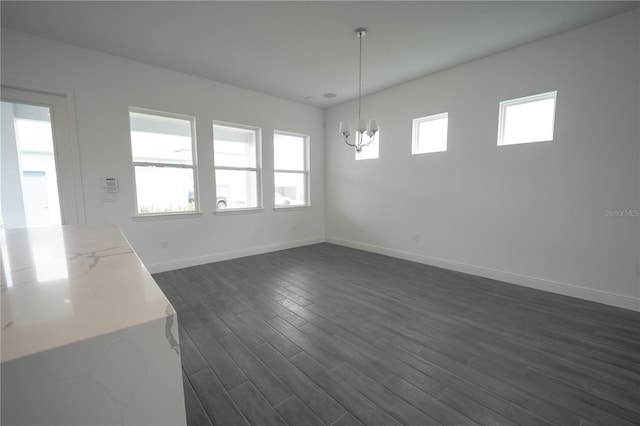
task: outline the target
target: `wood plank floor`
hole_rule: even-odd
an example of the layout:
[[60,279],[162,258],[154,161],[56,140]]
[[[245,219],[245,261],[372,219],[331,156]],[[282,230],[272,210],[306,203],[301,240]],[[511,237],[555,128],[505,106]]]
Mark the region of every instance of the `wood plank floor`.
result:
[[155,278],[178,312],[188,425],[432,425],[564,425],[587,426],[640,425],[640,313],[616,308],[333,245],[321,244],[156,274]]

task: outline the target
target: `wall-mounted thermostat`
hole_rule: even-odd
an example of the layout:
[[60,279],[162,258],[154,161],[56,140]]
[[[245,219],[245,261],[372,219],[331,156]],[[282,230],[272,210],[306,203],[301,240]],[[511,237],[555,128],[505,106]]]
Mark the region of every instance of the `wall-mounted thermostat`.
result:
[[117,177],[101,177],[101,184],[103,192],[103,201],[117,201],[117,194],[119,191],[118,181]]
[[119,192],[118,181],[117,177],[103,177],[102,180],[102,185],[105,192],[110,193],[115,193]]

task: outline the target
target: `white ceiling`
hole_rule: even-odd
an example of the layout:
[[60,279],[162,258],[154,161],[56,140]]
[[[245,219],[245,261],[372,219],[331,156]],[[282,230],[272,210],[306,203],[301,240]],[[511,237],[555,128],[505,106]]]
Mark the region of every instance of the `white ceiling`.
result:
[[[357,27],[366,27],[368,31],[364,40],[363,93],[371,93],[434,72],[637,8],[640,2],[588,1],[489,2],[359,1],[352,2],[328,1],[189,2],[185,1],[98,2],[90,1],[60,2],[15,2],[2,0],[1,4],[2,26],[198,76],[322,107],[344,102],[357,96],[358,38],[353,34]],[[329,92],[338,94],[334,99],[326,99],[323,95]]]

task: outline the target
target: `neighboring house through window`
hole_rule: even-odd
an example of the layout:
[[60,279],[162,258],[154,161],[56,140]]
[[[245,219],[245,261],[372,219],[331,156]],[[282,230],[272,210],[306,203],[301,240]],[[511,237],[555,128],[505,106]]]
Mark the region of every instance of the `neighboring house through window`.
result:
[[136,196],[136,214],[141,215],[194,212],[198,210],[198,198],[196,172],[194,127],[196,118],[174,114],[130,108],[129,112],[130,122],[132,156],[134,169]]
[[261,196],[260,155],[261,132],[259,128],[230,123],[214,122],[213,126],[214,142],[213,140],[216,195],[216,210],[231,209],[243,209],[260,208],[262,204]]

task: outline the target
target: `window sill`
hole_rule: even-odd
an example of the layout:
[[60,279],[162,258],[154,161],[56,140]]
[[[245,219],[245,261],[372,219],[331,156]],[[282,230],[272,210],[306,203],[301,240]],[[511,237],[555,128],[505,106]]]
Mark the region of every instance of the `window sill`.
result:
[[248,214],[256,214],[264,212],[264,208],[260,207],[256,208],[252,208],[232,209],[226,209],[216,210],[212,213],[215,215],[225,215]]
[[273,208],[274,211],[280,211],[299,210],[307,210],[311,209],[312,205],[300,205],[298,206],[278,206]]
[[183,213],[164,213],[141,215],[136,215],[131,218],[135,221],[151,221],[160,220],[183,219],[190,219],[195,218],[202,217],[203,213],[201,212],[187,212]]
[[552,142],[555,140],[553,139],[542,139],[540,140],[536,140],[520,142],[511,142],[500,140],[498,142],[497,146],[499,147],[504,146],[525,145],[534,144],[539,143]]

